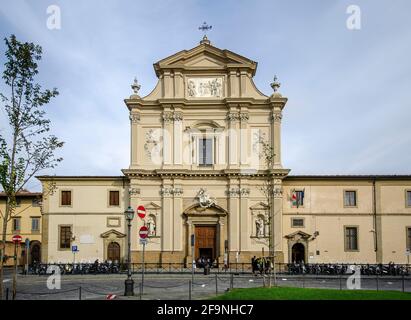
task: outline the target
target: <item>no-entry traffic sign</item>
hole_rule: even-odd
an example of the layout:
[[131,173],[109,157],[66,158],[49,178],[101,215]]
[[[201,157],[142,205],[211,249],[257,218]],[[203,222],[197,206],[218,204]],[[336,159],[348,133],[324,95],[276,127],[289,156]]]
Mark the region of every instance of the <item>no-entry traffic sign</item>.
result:
[[22,237],[19,235],[15,235],[12,237],[12,241],[15,243],[20,243],[22,241]]
[[137,212],[138,216],[142,219],[145,217],[146,213],[145,207],[141,205],[139,207],[138,205]]
[[146,226],[142,226],[139,231],[139,235],[141,239],[144,239],[148,237],[148,228]]

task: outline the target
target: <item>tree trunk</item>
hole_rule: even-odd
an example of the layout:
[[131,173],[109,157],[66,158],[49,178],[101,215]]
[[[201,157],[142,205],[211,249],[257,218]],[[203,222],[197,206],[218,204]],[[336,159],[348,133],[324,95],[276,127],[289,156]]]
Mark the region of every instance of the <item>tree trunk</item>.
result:
[[3,218],[2,235],[2,236],[0,252],[0,300],[4,299],[3,298],[3,276],[4,258],[6,250],[6,244],[7,228],[8,220],[10,212],[10,202],[8,197],[7,196],[6,203],[6,207],[5,214]]

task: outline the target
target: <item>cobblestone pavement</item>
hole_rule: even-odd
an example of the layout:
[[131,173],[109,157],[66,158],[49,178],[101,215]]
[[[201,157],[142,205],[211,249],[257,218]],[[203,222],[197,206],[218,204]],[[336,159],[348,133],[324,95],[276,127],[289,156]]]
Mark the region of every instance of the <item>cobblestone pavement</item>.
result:
[[[18,282],[16,300],[67,300],[106,299],[107,294],[115,294],[117,299],[140,299],[140,292],[141,274],[134,274],[133,278],[135,282],[135,297],[124,297],[124,281],[127,275],[121,274],[114,275],[61,275],[61,290],[48,290],[47,285],[48,276],[25,275],[18,275]],[[195,275],[190,293],[191,274],[145,274],[144,287],[141,299],[164,300],[175,300],[196,299],[205,299],[222,293],[230,287],[232,281],[233,288],[263,287],[264,282],[268,285],[269,279],[249,274],[232,276],[228,274]],[[277,282],[279,286],[346,289],[348,276],[341,277],[337,276],[307,276],[277,275]],[[411,277],[404,278],[400,277],[370,277],[362,276],[361,281],[361,289],[380,290],[395,290],[411,292]],[[5,288],[9,288],[9,298],[11,298],[11,290],[12,286],[11,275],[7,274],[4,281]]]

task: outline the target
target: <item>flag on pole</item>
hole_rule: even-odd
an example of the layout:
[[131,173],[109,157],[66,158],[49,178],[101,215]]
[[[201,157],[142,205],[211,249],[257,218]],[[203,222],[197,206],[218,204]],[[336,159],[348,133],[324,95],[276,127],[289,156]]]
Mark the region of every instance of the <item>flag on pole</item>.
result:
[[297,193],[294,188],[291,192],[291,198],[292,206],[296,206],[298,205],[297,202],[298,202],[297,199]]

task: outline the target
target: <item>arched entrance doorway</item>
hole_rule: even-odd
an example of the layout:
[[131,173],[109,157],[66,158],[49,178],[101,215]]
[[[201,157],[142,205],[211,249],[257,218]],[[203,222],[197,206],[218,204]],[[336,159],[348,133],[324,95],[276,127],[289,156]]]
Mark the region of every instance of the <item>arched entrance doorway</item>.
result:
[[109,260],[115,262],[117,261],[118,263],[120,260],[120,245],[116,242],[110,242],[107,248],[107,260]]
[[292,246],[292,262],[300,263],[301,262],[305,262],[305,246],[301,243],[297,243]]
[[40,263],[41,261],[41,246],[39,242],[33,242],[30,247],[30,257],[29,261],[31,265],[32,264],[35,262]]

